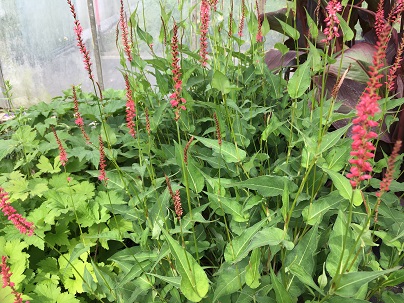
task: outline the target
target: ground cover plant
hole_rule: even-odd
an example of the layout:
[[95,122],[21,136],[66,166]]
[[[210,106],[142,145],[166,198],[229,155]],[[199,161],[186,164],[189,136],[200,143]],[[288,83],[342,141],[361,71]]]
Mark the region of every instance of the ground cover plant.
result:
[[[72,2],[68,0],[66,6],[72,13],[78,48],[95,91],[86,93],[76,84],[51,102],[14,110],[14,118],[0,125],[0,210],[0,249],[3,287],[0,291],[1,302],[292,302],[401,302],[404,298],[401,285],[404,281],[403,257],[404,217],[402,205],[402,103],[401,54],[403,46],[399,25],[403,8],[401,2],[368,2],[368,8],[361,2],[295,2],[277,13],[264,13],[259,2],[241,1],[237,7],[212,0],[202,0],[188,11],[182,11],[183,1],[179,1],[179,20],[161,2],[161,34],[153,38],[138,22],[139,10],[128,14],[122,0],[118,35],[125,89],[100,91],[94,76],[91,56],[82,38],[82,28]],[[374,37],[373,42],[354,42],[355,25],[366,14],[377,17],[362,31]],[[265,48],[265,39],[273,29],[288,36],[269,52]],[[196,51],[188,46],[195,31],[200,39]],[[153,58],[145,60],[139,56],[139,48],[148,48]],[[199,13],[197,23],[189,22],[194,9]],[[157,42],[164,48],[160,56],[153,51]]]

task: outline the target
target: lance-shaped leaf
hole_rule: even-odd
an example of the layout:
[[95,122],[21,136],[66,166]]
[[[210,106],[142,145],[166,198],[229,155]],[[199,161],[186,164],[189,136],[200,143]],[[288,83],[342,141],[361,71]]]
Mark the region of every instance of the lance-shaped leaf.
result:
[[192,255],[185,250],[176,240],[172,238],[166,230],[162,229],[162,231],[167,240],[170,247],[170,250],[176,261],[176,269],[181,277],[181,284],[180,289],[184,295],[187,299],[193,302],[197,302],[201,301],[208,291],[209,287],[209,281],[206,274],[202,268],[195,260]]
[[221,154],[224,160],[228,163],[235,163],[243,161],[246,157],[246,152],[240,148],[235,146],[234,144],[229,142],[224,141],[223,140],[221,145],[219,145],[217,140],[209,139],[201,137],[195,136],[194,137],[204,145],[209,148],[213,149],[215,153],[220,154]]

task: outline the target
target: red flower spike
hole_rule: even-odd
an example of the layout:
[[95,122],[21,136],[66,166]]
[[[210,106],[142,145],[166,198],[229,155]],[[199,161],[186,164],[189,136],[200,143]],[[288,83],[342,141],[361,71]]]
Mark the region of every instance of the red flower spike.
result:
[[4,189],[0,187],[0,208],[3,213],[7,218],[20,232],[20,233],[28,235],[28,236],[32,236],[34,232],[34,225],[33,223],[26,220],[22,215],[18,214],[14,207],[8,202],[9,198],[9,197],[8,193],[4,191]]

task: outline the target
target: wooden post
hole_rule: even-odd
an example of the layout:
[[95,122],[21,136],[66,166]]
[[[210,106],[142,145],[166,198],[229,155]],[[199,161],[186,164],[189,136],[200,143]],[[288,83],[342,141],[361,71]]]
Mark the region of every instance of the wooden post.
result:
[[104,90],[103,76],[102,71],[102,66],[100,53],[98,40],[98,34],[97,27],[94,10],[93,0],[87,0],[87,4],[89,16],[92,38],[94,51],[94,55],[97,74],[98,83],[100,87],[101,90]]

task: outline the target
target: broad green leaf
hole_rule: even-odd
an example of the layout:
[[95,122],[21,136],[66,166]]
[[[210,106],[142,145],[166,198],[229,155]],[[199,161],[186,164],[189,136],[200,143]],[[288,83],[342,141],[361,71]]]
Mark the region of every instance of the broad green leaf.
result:
[[253,289],[257,288],[260,284],[259,280],[260,278],[259,268],[260,262],[261,253],[260,248],[257,248],[253,250],[250,258],[249,263],[246,267],[246,273],[245,277],[246,283],[249,287]]
[[209,139],[201,137],[195,136],[194,137],[204,145],[209,148],[213,149],[215,153],[222,155],[223,159],[228,163],[233,163],[242,162],[246,157],[246,152],[240,148],[235,146],[233,143],[222,141],[222,145],[219,145],[217,140]]
[[325,172],[329,175],[333,182],[333,184],[337,189],[340,195],[344,198],[350,201],[352,197],[353,192],[352,187],[349,181],[346,177],[339,173],[325,168],[322,168],[324,172]]
[[181,277],[177,276],[178,277],[167,276],[163,276],[151,273],[146,273],[149,275],[151,275],[155,277],[172,285],[177,288],[180,288],[181,284]]
[[294,40],[298,40],[300,38],[300,34],[298,30],[288,24],[277,18],[276,18],[280,24],[284,32],[284,34],[290,37]]
[[315,41],[318,36],[319,30],[316,23],[315,22],[307,11],[306,9],[306,14],[307,22],[309,27],[309,31],[311,36]]
[[375,279],[392,272],[399,270],[402,267],[398,266],[391,269],[379,271],[373,271],[351,272],[342,274],[342,276],[336,289],[335,293],[340,296],[347,297],[351,297],[355,295],[363,285]]
[[219,208],[221,210],[225,212],[223,213],[229,214],[231,215],[233,219],[237,222],[244,222],[248,221],[249,217],[249,213],[248,212],[244,213],[242,204],[240,204],[236,198],[225,197],[219,196],[215,194],[207,193],[209,197],[209,199],[212,203],[213,205],[216,204],[216,205],[215,209]]
[[61,171],[60,166],[58,165],[56,165],[56,157],[55,160],[55,166],[53,167],[48,158],[42,155],[39,160],[39,164],[38,162],[37,167],[39,169],[41,173],[57,173]]
[[340,14],[336,14],[340,23],[341,24],[339,24],[341,28],[343,33],[342,37],[344,42],[351,41],[354,37],[354,33],[347,22],[345,20]]
[[223,296],[235,293],[236,292],[241,289],[245,282],[245,266],[231,265],[227,263],[222,263],[221,267],[218,273],[218,278],[216,282],[216,285],[212,302],[218,302],[217,300]]
[[289,192],[292,192],[296,190],[296,185],[288,180],[286,177],[266,175],[265,176],[261,176],[253,178],[248,179],[234,184],[234,186],[243,188],[247,188],[252,190],[256,190],[258,193],[264,197],[274,197],[282,194],[284,190],[285,183],[286,181],[289,188]]
[[302,265],[296,263],[292,263],[288,268],[291,273],[295,276],[306,286],[308,286],[312,288],[321,294],[324,295],[324,293],[317,285],[314,281],[312,277],[312,274],[306,271],[304,267],[304,264]]
[[265,219],[261,221],[246,229],[241,235],[237,237],[232,240],[231,245],[228,243],[224,252],[224,257],[226,262],[232,262],[238,259],[239,259],[239,255],[247,248],[252,239],[261,228],[267,220]]
[[285,288],[284,286],[278,279],[275,275],[271,267],[271,272],[270,272],[273,288],[275,292],[276,298],[276,302],[279,303],[294,303],[294,301],[289,293]]
[[112,127],[105,123],[104,122],[103,127],[101,127],[102,130],[101,135],[104,142],[108,142],[112,145],[116,144],[117,143],[117,139],[115,131],[111,128]]
[[390,291],[384,291],[382,294],[382,302],[387,303],[400,303],[404,302],[404,294],[402,293],[394,293]]
[[294,264],[304,267],[302,268],[311,276],[315,267],[314,257],[313,252],[317,250],[318,238],[318,224],[314,225],[310,231],[305,234],[299,241],[297,245],[289,252],[286,257],[285,266],[289,267]]
[[387,280],[383,282],[383,286],[396,286],[404,282],[404,269],[401,269],[397,271],[392,273],[393,274],[389,275]]
[[147,32],[143,30],[138,26],[136,26],[137,28],[137,33],[140,39],[145,42],[149,45],[153,43],[153,37]]
[[328,133],[324,136],[323,137],[320,146],[319,152],[322,153],[326,151],[332,147],[340,141],[341,136],[343,136],[346,132],[348,129],[350,125],[349,124],[344,127],[338,129],[332,132]]
[[220,91],[223,95],[229,93],[231,90],[231,84],[228,78],[221,72],[217,70],[215,70],[215,71],[212,78],[212,87]]
[[166,230],[162,228],[162,231],[170,247],[170,250],[176,261],[176,269],[181,277],[181,286],[180,288],[185,297],[189,300],[193,302],[200,302],[207,293],[209,289],[209,281],[205,272],[199,264],[195,260],[192,255],[185,250],[177,241],[172,238]]
[[[326,303],[348,303],[347,300],[347,298],[345,298],[337,296],[333,296],[333,297],[325,302]],[[350,298],[349,301],[349,303],[369,303],[369,301],[365,300]]]
[[331,209],[338,209],[340,205],[346,201],[337,191],[334,191],[329,194],[320,198],[304,208],[302,213],[303,217],[307,224],[311,225],[315,225],[316,223],[320,223],[324,214]]
[[288,83],[287,88],[289,94],[292,99],[300,98],[306,91],[310,86],[311,82],[311,64],[309,60],[299,66],[291,78]]
[[[349,262],[350,264],[355,254],[349,255],[350,250],[355,246],[355,241],[351,227],[347,232],[346,227],[347,223],[347,219],[346,215],[344,211],[340,210],[337,218],[335,222],[328,241],[330,252],[327,257],[326,264],[326,268],[331,277],[335,276],[337,272],[341,274],[342,267]],[[359,262],[361,261],[362,257],[357,257],[349,270],[353,272],[357,270]],[[342,266],[338,269],[339,261],[343,254],[342,261]],[[348,235],[346,237],[345,248],[344,243],[345,235],[348,231]]]
[[251,241],[245,249],[238,254],[238,256],[234,262],[237,262],[242,259],[246,257],[248,253],[256,248],[266,246],[274,246],[278,245],[282,243],[288,249],[293,249],[293,243],[288,240],[288,236],[284,232],[284,231],[278,228],[274,227],[266,227],[260,231],[255,234]]

